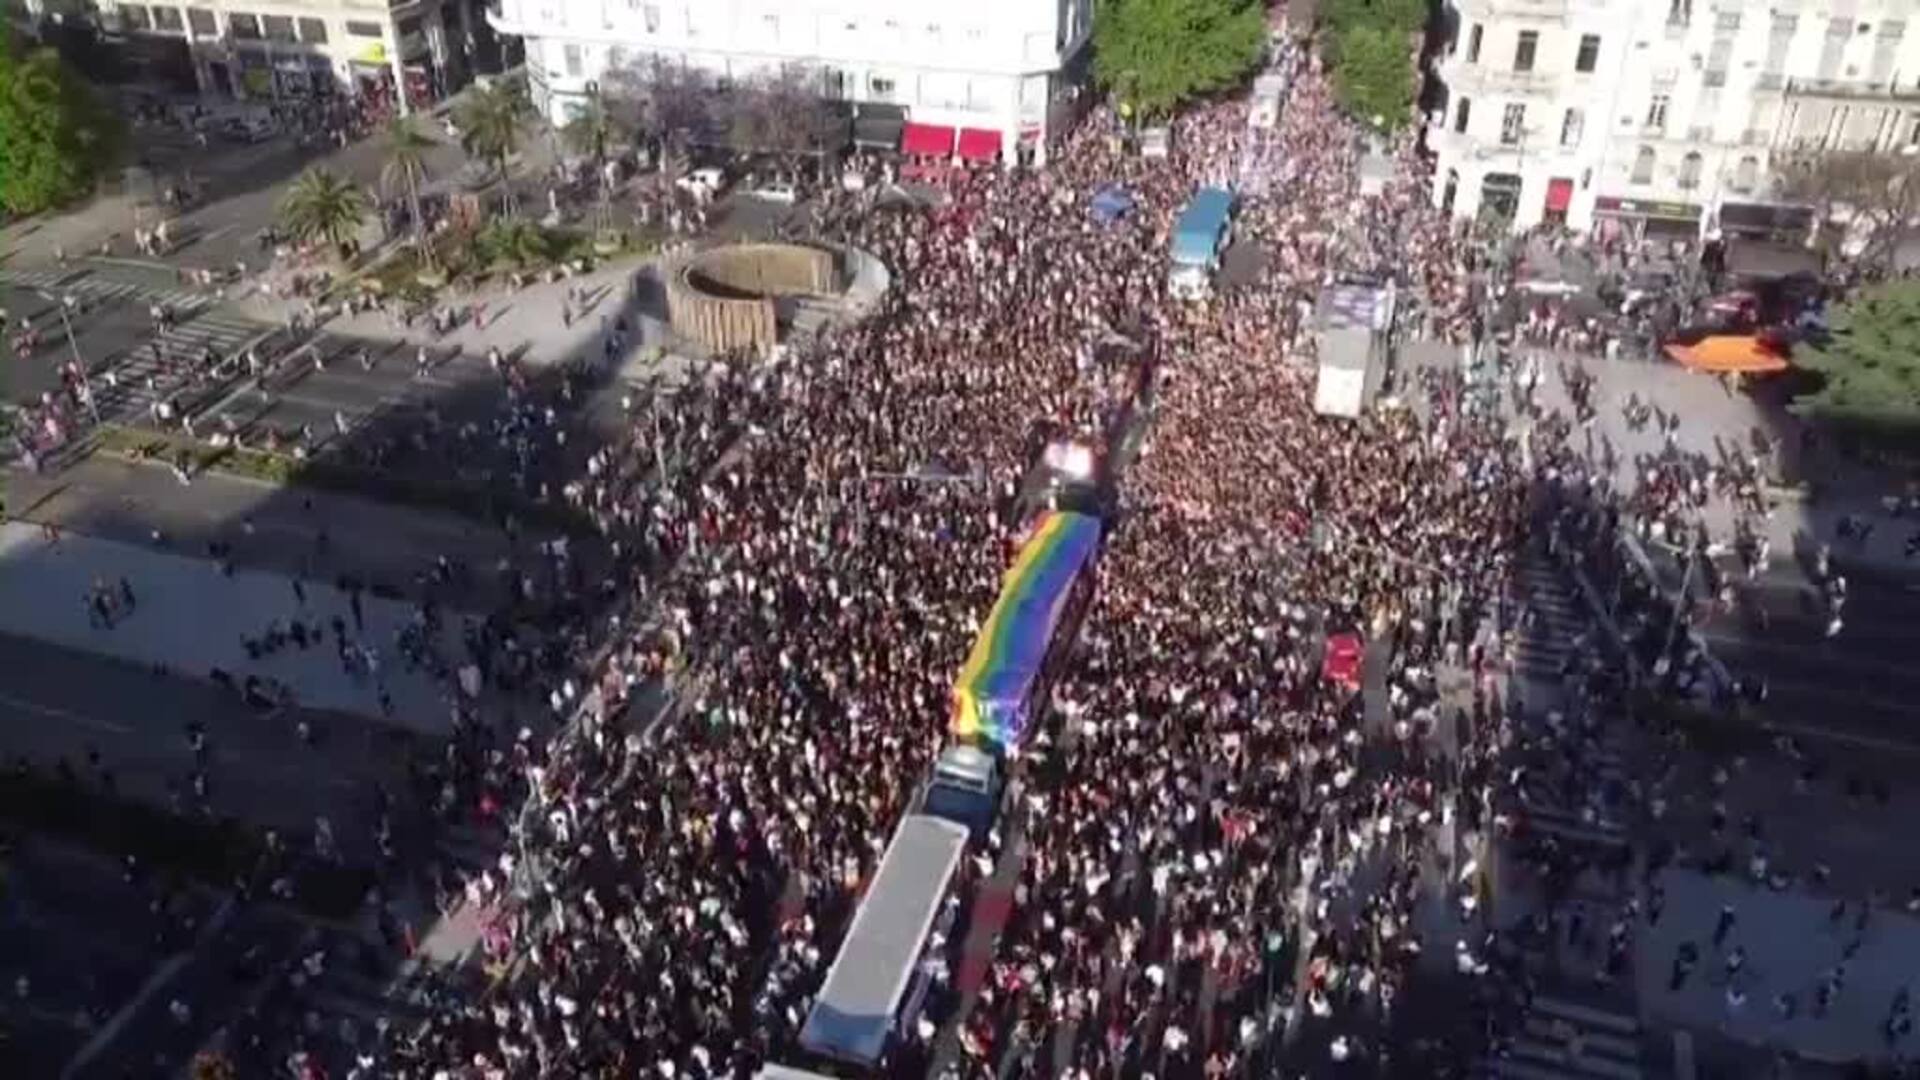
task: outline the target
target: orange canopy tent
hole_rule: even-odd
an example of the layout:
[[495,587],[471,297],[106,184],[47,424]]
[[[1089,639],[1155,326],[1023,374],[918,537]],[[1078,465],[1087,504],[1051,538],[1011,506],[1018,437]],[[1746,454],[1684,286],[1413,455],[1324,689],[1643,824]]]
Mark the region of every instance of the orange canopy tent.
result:
[[1714,335],[1703,338],[1694,344],[1669,343],[1663,348],[1667,355],[1681,365],[1693,370],[1717,374],[1763,374],[1784,371],[1790,366],[1784,354],[1777,348],[1759,337],[1751,335]]

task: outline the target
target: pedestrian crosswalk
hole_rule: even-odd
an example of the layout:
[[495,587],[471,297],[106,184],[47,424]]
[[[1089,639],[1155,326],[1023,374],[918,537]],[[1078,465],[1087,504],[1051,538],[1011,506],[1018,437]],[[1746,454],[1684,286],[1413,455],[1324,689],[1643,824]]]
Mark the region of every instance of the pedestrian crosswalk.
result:
[[1488,1060],[1482,1075],[1492,1080],[1640,1080],[1645,1075],[1641,1066],[1641,1030],[1638,1020],[1630,1014],[1539,993],[1524,1008],[1521,1018],[1497,1054]]
[[103,416],[124,421],[151,420],[155,402],[171,401],[177,411],[195,411],[214,400],[243,368],[235,365],[227,379],[195,378],[193,373],[209,349],[225,360],[276,333],[273,327],[236,315],[216,311],[184,319],[101,367],[94,387]]
[[0,270],[0,285],[75,299],[83,311],[118,304],[164,305],[182,318],[207,304],[207,296],[189,287],[156,288],[132,282],[100,276],[84,269],[53,268],[33,270]]

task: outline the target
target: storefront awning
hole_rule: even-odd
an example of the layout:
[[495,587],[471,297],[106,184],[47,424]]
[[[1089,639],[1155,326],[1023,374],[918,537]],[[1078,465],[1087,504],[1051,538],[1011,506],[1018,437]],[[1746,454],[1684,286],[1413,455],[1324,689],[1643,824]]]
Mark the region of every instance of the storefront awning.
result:
[[901,138],[900,148],[903,153],[916,156],[947,157],[953,154],[956,133],[952,127],[909,122],[905,125]]
[[1815,212],[1811,207],[1788,205],[1727,202],[1722,204],[1719,214],[1719,223],[1722,231],[1730,235],[1747,235],[1765,237],[1781,234],[1803,238],[1811,231]]
[[1701,207],[1697,204],[1601,196],[1596,200],[1595,213],[1605,215],[1609,214],[1684,222],[1697,222],[1701,215]]
[[1545,209],[1549,212],[1565,212],[1570,207],[1574,191],[1574,182],[1567,178],[1555,178],[1550,180],[1546,194]]
[[904,124],[902,120],[893,117],[860,115],[853,122],[853,140],[855,145],[863,148],[892,150],[900,145]]
[[998,157],[1002,146],[1002,136],[1000,132],[981,129],[964,128],[959,131],[958,142],[958,153],[961,158],[972,161],[990,161]]
[[1748,335],[1716,335],[1707,337],[1691,345],[1671,343],[1663,347],[1666,354],[1678,363],[1692,370],[1717,374],[1737,373],[1742,374],[1776,373],[1787,369],[1790,365],[1784,355],[1759,337]]

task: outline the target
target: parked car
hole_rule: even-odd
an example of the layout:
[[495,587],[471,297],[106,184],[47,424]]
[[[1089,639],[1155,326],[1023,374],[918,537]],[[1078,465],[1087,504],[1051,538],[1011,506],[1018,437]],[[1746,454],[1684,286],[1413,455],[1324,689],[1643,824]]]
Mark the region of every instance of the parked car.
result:
[[250,116],[233,116],[221,121],[217,131],[224,138],[243,143],[258,143],[272,138],[276,132],[270,123],[263,118]]
[[769,181],[758,185],[747,192],[748,196],[762,201],[791,206],[799,200],[798,190],[793,183],[785,181]]
[[728,181],[724,170],[717,167],[702,167],[691,171],[676,181],[677,187],[702,200],[711,200],[723,192]]

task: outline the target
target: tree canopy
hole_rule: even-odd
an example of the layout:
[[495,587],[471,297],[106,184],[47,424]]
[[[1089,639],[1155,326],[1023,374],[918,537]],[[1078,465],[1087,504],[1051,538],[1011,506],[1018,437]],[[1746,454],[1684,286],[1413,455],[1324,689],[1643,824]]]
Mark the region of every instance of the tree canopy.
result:
[[293,236],[304,242],[321,241],[336,249],[342,249],[354,239],[365,214],[366,201],[360,190],[348,181],[322,168],[315,167],[305,170],[292,184],[282,202],[280,209],[281,221]]
[[1413,95],[1413,76],[1404,35],[1393,30],[1363,26],[1354,28],[1341,35],[1334,71],[1335,92],[1342,105],[1362,122],[1371,124],[1377,116],[1385,130],[1395,130],[1409,118]]
[[115,163],[124,132],[118,117],[54,50],[43,48],[18,56],[8,42],[0,41],[0,204],[13,213],[30,214],[86,195],[100,175]]
[[1880,270],[1888,267],[1907,227],[1920,216],[1920,163],[1904,155],[1871,151],[1837,151],[1793,155],[1776,162],[1774,169],[1776,194],[1781,200],[1811,206],[1820,225],[1844,217],[1861,244],[1857,261]]
[[1266,34],[1265,6],[1257,0],[1100,0],[1094,19],[1094,71],[1098,84],[1147,117],[1165,116],[1186,99],[1234,86],[1259,64],[1264,51]]
[[1323,27],[1337,36],[1356,28],[1389,29],[1406,36],[1424,29],[1428,14],[1426,0],[1327,0],[1318,9],[1319,19]]
[[1920,281],[1898,280],[1865,289],[1833,312],[1830,338],[1819,347],[1801,346],[1795,353],[1796,364],[1823,377],[1821,388],[1795,402],[1795,410],[1808,418],[1864,433],[1898,431],[1909,438],[1920,432]]

